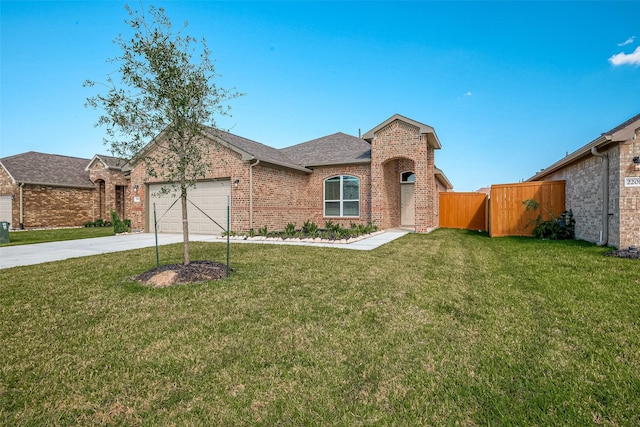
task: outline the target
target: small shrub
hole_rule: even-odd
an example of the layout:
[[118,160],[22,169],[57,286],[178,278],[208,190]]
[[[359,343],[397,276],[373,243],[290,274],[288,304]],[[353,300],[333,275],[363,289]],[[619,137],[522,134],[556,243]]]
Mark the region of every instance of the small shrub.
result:
[[129,227],[127,225],[125,221],[121,220],[118,214],[115,210],[111,210],[111,216],[112,220],[111,222],[113,225],[115,235],[116,234],[124,233],[129,231]]
[[264,226],[258,229],[258,235],[260,236],[267,237],[268,233],[268,230],[267,225],[264,225]]
[[335,233],[336,232],[341,228],[340,225],[329,220],[325,222],[325,229],[327,230]]
[[318,226],[315,222],[311,221],[306,221],[302,227],[302,231],[307,235],[311,237],[315,237],[317,234],[319,230]]
[[82,225],[85,227],[111,227],[113,222],[109,221],[104,221],[103,219],[99,218],[92,222],[87,222]]
[[295,231],[295,223],[288,223],[285,227],[284,231],[284,235],[290,237],[294,235]]
[[[555,240],[570,240],[575,238],[575,220],[572,211],[564,211],[558,218],[551,211],[547,211],[550,218],[546,220],[542,220],[542,214],[538,214],[536,218],[530,221],[526,226],[533,225],[532,235],[537,238]],[[528,212],[532,210],[537,210],[539,206],[538,202],[532,199],[528,199],[522,202]]]
[[365,234],[376,232],[378,229],[377,225],[373,224],[373,222],[369,221],[366,226],[365,225],[363,230]]

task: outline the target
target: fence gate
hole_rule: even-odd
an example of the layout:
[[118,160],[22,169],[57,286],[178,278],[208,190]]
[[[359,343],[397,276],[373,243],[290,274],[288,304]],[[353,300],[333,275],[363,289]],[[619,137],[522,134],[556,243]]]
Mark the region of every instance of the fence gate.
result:
[[439,195],[439,209],[440,227],[445,228],[457,228],[488,231],[487,214],[487,195],[482,193],[472,192],[441,192]]

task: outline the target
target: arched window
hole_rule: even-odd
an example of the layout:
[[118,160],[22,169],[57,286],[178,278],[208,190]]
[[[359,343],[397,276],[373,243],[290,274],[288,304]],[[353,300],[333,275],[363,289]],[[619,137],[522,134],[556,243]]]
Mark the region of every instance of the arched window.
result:
[[414,172],[411,171],[401,172],[400,181],[402,183],[414,183],[415,181],[415,177]]
[[359,178],[352,176],[344,175],[329,178],[324,180],[324,216],[333,217],[358,217],[360,213],[360,201],[359,192],[360,182]]

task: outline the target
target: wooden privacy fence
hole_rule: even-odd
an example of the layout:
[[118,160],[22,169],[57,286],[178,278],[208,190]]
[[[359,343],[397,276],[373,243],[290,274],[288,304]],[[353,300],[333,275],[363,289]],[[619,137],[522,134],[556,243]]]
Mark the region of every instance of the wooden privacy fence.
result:
[[[549,219],[551,213],[555,216],[559,216],[565,209],[565,181],[540,181],[515,184],[492,185],[490,196],[490,225],[489,232],[492,237],[509,236],[531,236],[533,228],[532,222],[540,213],[543,219]],[[537,210],[528,212],[522,202],[528,199],[534,199],[539,205]]]
[[487,214],[487,198],[486,194],[469,192],[441,192],[439,201],[440,205],[439,211],[440,227],[447,228],[457,228],[488,231]]

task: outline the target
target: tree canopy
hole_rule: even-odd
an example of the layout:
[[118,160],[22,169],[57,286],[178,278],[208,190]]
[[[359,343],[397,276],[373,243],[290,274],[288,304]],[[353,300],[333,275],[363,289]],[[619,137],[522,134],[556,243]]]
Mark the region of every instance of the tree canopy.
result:
[[[198,40],[183,33],[188,24],[175,33],[163,8],[149,7],[148,18],[145,14],[126,6],[130,18],[125,21],[132,31],[130,36],[118,35],[114,41],[120,48],[121,54],[107,61],[118,66],[102,84],[108,91],[87,98],[87,106],[102,110],[96,125],[106,127],[105,143],[114,156],[137,162],[143,161],[148,176],[161,178],[178,190],[182,199],[183,233],[185,248],[185,264],[189,264],[187,206],[187,192],[206,174],[208,166],[206,159],[212,147],[203,140],[206,128],[217,129],[216,116],[229,115],[230,107],[226,102],[241,95],[234,90],[223,89],[216,84],[217,74],[205,39]],[[93,87],[99,83],[88,79],[84,86]]]

